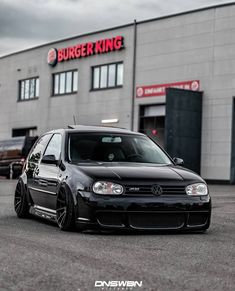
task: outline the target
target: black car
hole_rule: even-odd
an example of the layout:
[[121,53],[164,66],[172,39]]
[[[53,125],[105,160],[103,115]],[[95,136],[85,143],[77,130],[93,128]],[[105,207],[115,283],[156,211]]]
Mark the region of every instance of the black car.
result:
[[68,230],[76,226],[80,230],[96,228],[118,229],[153,230],[176,230],[205,231],[210,226],[211,208],[211,201],[205,181],[197,174],[181,166],[183,161],[177,158],[171,159],[166,152],[150,139],[142,134],[123,129],[104,127],[76,126],[72,129],[64,129],[48,132],[40,137],[30,152],[25,164],[23,172],[18,182],[15,193],[14,206],[18,217],[25,217],[31,214],[56,222],[62,230]]

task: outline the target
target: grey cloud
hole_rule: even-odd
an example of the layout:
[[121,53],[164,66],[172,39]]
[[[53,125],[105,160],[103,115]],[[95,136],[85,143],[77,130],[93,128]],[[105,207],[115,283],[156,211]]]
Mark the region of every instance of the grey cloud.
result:
[[192,1],[182,0],[169,0],[165,1],[159,0],[98,0],[36,0],[13,0],[9,1],[5,0],[0,0],[0,55],[7,54],[13,51],[23,49],[38,44],[91,31],[131,22],[135,19],[140,20],[197,8],[204,6],[226,2],[226,0],[196,0]]

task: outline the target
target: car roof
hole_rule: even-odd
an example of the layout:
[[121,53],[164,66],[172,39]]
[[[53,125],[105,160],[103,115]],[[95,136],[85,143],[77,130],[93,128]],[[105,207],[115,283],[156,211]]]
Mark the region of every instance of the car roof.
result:
[[69,125],[67,129],[59,129],[48,132],[51,133],[55,133],[70,132],[68,133],[77,132],[86,132],[93,133],[97,132],[102,133],[113,133],[128,134],[139,135],[143,135],[143,134],[136,132],[123,128],[114,127],[106,126],[95,126],[77,125]]
[[20,141],[22,141],[26,138],[23,136],[21,137],[15,137],[4,139],[2,139],[1,138],[0,143],[3,142],[13,142],[17,141],[15,142]]

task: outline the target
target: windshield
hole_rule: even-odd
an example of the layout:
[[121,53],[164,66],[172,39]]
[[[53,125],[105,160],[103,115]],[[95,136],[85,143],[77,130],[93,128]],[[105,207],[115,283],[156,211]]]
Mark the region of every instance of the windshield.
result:
[[172,162],[164,152],[153,141],[148,138],[144,136],[137,135],[113,134],[98,134],[90,133],[86,134],[82,133],[73,133],[69,135],[68,146],[68,152],[69,160],[74,163],[78,163],[101,162],[117,162],[144,163],[167,164],[171,164]]

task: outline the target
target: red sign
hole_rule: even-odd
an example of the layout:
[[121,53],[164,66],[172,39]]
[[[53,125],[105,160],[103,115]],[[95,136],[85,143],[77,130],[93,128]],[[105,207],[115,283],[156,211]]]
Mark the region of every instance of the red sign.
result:
[[[48,64],[52,65],[53,66],[51,63],[51,59],[53,59],[54,63],[59,63],[65,61],[86,57],[97,54],[109,53],[109,52],[121,50],[124,46],[124,37],[122,36],[117,36],[113,38],[99,40],[95,42],[90,42],[86,43],[78,44],[77,45],[64,48],[55,49],[50,49],[48,53],[48,59],[47,57]],[[54,61],[54,56],[56,56],[56,61]],[[53,50],[55,52],[57,53],[53,53]]]
[[136,97],[139,98],[144,97],[163,96],[166,94],[166,88],[170,88],[168,87],[175,88],[189,90],[198,91],[200,86],[200,81],[198,80],[193,80],[191,81],[178,82],[172,83],[164,84],[145,86],[137,86],[136,91]]
[[47,57],[47,61],[49,65],[54,66],[56,65],[57,61],[57,50],[53,48],[51,48],[48,53]]

